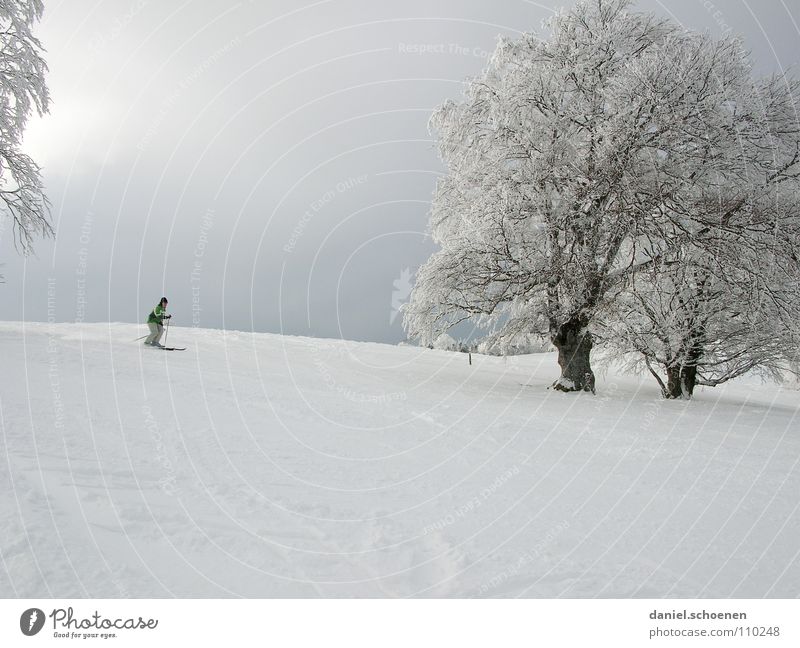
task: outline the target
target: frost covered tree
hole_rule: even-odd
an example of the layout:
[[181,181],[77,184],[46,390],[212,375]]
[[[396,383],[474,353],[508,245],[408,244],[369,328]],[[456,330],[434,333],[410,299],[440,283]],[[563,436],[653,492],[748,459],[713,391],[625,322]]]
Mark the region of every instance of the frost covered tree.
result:
[[446,102],[431,118],[447,173],[438,183],[431,210],[430,231],[439,248],[420,270],[403,320],[410,335],[426,341],[466,318],[512,334],[536,332],[548,336],[558,351],[561,374],[552,386],[563,391],[595,390],[590,355],[598,329],[633,276],[644,273],[690,244],[701,250],[709,242],[695,216],[709,216],[697,208],[713,186],[712,180],[729,166],[741,166],[734,147],[750,113],[742,119],[738,106],[758,100],[744,51],[736,38],[715,40],[649,14],[628,12],[630,2],[593,0],[557,14],[550,22],[548,39],[527,35],[517,40],[501,40],[483,75],[469,82],[463,102]]
[[[658,381],[665,398],[691,398],[696,385],[715,386],[754,370],[778,380],[800,361],[800,240],[798,224],[798,188],[795,182],[788,183],[793,195],[782,192],[761,205],[752,198],[756,190],[744,181],[739,187],[729,186],[729,192],[704,208],[717,215],[704,230],[704,250],[687,245],[654,263],[648,271],[633,276],[620,292],[603,336],[607,344],[624,355],[635,369],[645,367]],[[754,170],[751,178],[760,178]]]
[[[715,159],[693,199],[669,208],[674,212],[670,229],[664,232],[662,242],[640,249],[640,258],[648,271],[629,275],[627,282],[620,287],[603,336],[607,344],[633,360],[634,366],[645,366],[657,379],[666,398],[690,398],[697,384],[714,386],[753,370],[778,378],[797,362],[800,355],[800,125],[796,112],[800,94],[798,81],[780,76],[723,86],[726,111],[722,116],[729,124],[731,139],[715,143]],[[749,79],[745,56],[739,51],[737,79]]]
[[0,207],[3,212],[2,217],[12,219],[16,246],[24,253],[31,252],[34,237],[38,235],[47,236],[53,233],[49,220],[49,204],[44,192],[40,169],[31,157],[22,152],[21,147],[25,127],[33,110],[41,115],[48,111],[50,99],[45,80],[47,66],[42,55],[43,49],[40,42],[32,33],[33,26],[41,17],[43,10],[42,0],[0,0]]

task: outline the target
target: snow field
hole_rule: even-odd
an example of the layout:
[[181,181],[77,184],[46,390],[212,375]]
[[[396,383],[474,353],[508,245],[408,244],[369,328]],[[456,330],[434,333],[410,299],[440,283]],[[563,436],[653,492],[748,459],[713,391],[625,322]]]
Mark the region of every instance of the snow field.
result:
[[559,373],[553,353],[503,358],[455,353],[368,343],[170,327],[169,342],[188,346],[187,352],[162,352],[131,341],[145,332],[140,325],[0,323],[0,346],[5,370],[0,377],[0,595],[26,597],[475,597],[793,597],[800,594],[800,432],[797,392],[748,380],[698,392],[692,402],[663,401],[652,378],[599,373],[597,395],[558,393],[546,388]]

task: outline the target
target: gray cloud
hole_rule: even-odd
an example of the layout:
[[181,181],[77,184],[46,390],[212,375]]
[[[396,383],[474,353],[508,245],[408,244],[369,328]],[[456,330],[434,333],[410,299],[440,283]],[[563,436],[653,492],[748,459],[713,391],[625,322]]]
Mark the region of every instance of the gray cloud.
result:
[[[45,18],[38,32],[47,49],[54,103],[51,115],[33,124],[26,142],[43,167],[59,237],[37,244],[38,257],[16,257],[7,225],[0,235],[0,254],[6,283],[0,287],[0,319],[46,320],[48,279],[55,279],[55,319],[62,321],[140,321],[164,293],[179,324],[394,342],[403,338],[400,320],[391,314],[403,296],[403,272],[422,264],[434,247],[425,237],[428,203],[441,167],[426,126],[431,110],[447,98],[460,96],[462,79],[480,72],[499,35],[535,30],[559,3],[416,0],[380,3],[365,0],[308,2],[186,2],[134,0],[77,8],[66,0],[47,2]],[[742,34],[753,53],[757,73],[783,70],[797,63],[798,4],[684,0],[672,2],[640,1],[637,7],[671,15],[689,28]]]

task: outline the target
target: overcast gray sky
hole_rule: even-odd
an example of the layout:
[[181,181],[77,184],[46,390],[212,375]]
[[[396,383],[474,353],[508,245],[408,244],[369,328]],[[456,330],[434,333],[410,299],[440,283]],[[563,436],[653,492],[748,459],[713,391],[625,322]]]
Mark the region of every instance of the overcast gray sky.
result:
[[[541,30],[541,21],[567,1],[549,3],[520,0],[344,0],[298,1],[45,0],[46,14],[37,32],[46,47],[54,102],[49,116],[33,122],[25,139],[28,150],[43,167],[57,233],[56,241],[39,241],[36,257],[21,258],[14,252],[8,222],[0,232],[0,260],[6,284],[0,285],[0,320],[47,320],[49,286],[56,321],[141,321],[162,295],[167,295],[177,324],[390,342],[404,338],[396,307],[408,296],[408,276],[434,249],[425,236],[428,206],[440,166],[427,129],[429,114],[443,100],[460,96],[463,78],[479,74],[499,35]],[[800,58],[800,1],[744,2],[740,0],[640,0],[637,8],[670,15],[691,29],[741,33],[752,52],[756,72],[763,74],[794,67]]]

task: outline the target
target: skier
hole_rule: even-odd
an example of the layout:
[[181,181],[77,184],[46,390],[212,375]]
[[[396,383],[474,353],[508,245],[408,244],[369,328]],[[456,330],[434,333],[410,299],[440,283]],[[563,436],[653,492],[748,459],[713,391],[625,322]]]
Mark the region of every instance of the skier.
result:
[[171,319],[171,315],[166,315],[166,309],[168,302],[167,298],[163,297],[155,308],[151,312],[148,317],[147,322],[150,332],[143,344],[163,348],[160,342],[161,337],[163,333],[163,319]]

